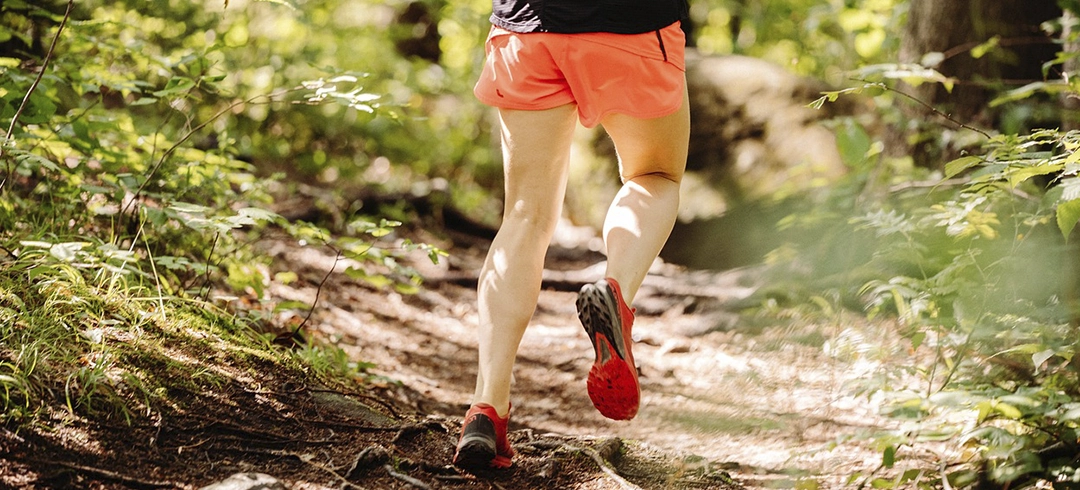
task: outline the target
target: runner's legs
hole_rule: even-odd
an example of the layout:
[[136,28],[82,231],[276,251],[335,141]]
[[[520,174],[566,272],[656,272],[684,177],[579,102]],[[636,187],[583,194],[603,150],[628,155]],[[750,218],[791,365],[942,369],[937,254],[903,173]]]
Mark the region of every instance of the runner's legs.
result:
[[619,158],[620,174],[624,184],[611,204],[605,219],[603,234],[608,258],[606,276],[615,279],[621,286],[625,302],[630,305],[650,267],[669,237],[678,213],[680,184],[686,164],[690,126],[688,101],[684,88],[683,104],[678,111],[670,115],[652,119],[641,119],[621,114],[610,114],[600,121],[614,142]]
[[488,403],[494,407],[500,416],[505,416],[509,409],[509,394],[512,370],[518,347],[539,298],[545,254],[560,216],[566,187],[571,140],[577,120],[576,105],[569,104],[546,110],[532,111],[500,109],[501,134],[505,183],[505,200],[502,224],[490,248],[478,280],[479,332],[479,373],[473,403]]

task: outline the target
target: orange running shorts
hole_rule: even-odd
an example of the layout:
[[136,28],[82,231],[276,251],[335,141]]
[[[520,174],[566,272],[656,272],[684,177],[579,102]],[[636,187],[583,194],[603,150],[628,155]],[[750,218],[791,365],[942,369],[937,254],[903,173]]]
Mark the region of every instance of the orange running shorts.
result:
[[499,108],[525,110],[544,110],[576,102],[580,121],[586,127],[595,127],[607,114],[620,113],[639,118],[655,118],[675,113],[683,103],[685,88],[685,36],[677,22],[658,31],[636,34],[591,33],[563,34],[545,32],[521,34],[493,27],[486,42],[486,61],[473,92],[482,103]]

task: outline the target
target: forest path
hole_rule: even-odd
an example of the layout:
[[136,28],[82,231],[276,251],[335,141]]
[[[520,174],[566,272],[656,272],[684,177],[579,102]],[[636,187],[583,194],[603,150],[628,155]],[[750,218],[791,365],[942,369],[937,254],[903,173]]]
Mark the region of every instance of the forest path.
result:
[[[662,266],[651,272],[638,294],[634,352],[640,369],[643,398],[639,415],[630,422],[615,422],[602,417],[592,406],[585,391],[585,378],[592,362],[591,347],[577,318],[574,303],[578,286],[600,277],[599,254],[555,247],[549,256],[539,305],[520,348],[512,395],[514,407],[511,430],[533,434],[553,433],[586,439],[614,437],[639,442],[685,461],[688,471],[705,467],[725,471],[747,488],[842,488],[853,472],[871,472],[881,464],[881,454],[853,441],[885,424],[869,400],[851,396],[848,384],[871,376],[880,366],[863,358],[847,361],[826,354],[826,338],[846,338],[847,344],[830,343],[848,352],[886,345],[887,329],[842,314],[826,324],[791,319],[780,326],[773,321],[739,316],[731,306],[754,292],[754,272],[747,269],[717,273]],[[452,425],[466,411],[475,383],[476,342],[474,329],[477,322],[475,278],[485,247],[479,246],[450,248],[450,259],[437,266],[417,261],[428,281],[418,295],[388,293],[358,284],[342,274],[332,274],[323,286],[309,329],[337,342],[353,359],[374,364],[370,372],[402,383],[401,400],[419,413],[441,417]],[[302,285],[276,288],[270,292],[278,298],[313,302],[319,282],[336,261],[331,252],[279,243],[269,247],[277,262],[301,274]],[[447,434],[446,445],[451,446],[457,434]],[[347,266],[338,260],[337,271]]]

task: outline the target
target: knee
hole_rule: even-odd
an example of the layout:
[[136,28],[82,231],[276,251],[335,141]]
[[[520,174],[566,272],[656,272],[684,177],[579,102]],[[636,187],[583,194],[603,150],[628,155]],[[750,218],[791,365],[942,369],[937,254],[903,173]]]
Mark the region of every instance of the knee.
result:
[[645,179],[653,180],[658,179],[664,181],[668,181],[676,185],[680,184],[683,177],[683,168],[672,170],[652,170],[633,173],[622,173],[621,178],[623,183]]
[[539,205],[527,203],[523,201],[508,203],[504,211],[503,222],[503,227],[511,226],[518,227],[524,231],[550,237],[554,233],[561,210],[560,206],[547,203]]

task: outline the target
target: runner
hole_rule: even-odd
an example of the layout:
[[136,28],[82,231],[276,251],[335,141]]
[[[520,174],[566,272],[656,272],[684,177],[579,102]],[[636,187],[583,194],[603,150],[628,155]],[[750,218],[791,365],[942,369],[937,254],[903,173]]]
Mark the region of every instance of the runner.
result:
[[479,369],[475,394],[466,416],[453,462],[462,468],[510,467],[514,453],[506,437],[511,408],[510,383],[517,350],[539,297],[545,255],[559,218],[566,189],[572,132],[578,122],[587,127],[602,126],[615,143],[623,185],[607,211],[603,231],[607,259],[605,277],[582,288],[576,303],[580,320],[593,345],[595,359],[586,383],[589,396],[601,414],[615,420],[630,420],[638,413],[640,389],[631,347],[634,312],[630,305],[649,268],[669,236],[676,217],[689,137],[689,117],[684,64],[685,37],[680,25],[689,11],[686,0],[613,0],[598,2],[575,0],[494,0],[485,65],[473,92],[480,101],[499,109],[505,178],[504,218],[479,275]]

